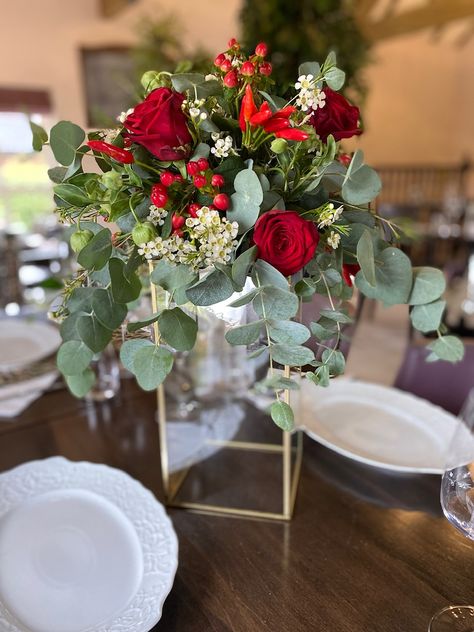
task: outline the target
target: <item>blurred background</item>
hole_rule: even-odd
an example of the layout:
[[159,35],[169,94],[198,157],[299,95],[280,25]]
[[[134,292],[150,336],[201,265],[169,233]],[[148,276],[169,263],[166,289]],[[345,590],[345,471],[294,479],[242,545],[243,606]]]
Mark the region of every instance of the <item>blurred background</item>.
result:
[[[88,128],[111,126],[116,115],[137,101],[140,74],[149,69],[174,69],[183,58],[182,70],[199,69],[225,47],[229,37],[236,36],[250,49],[260,40],[268,42],[277,80],[283,85],[297,81],[291,73],[302,60],[323,60],[331,48],[337,52],[339,64],[348,74],[346,96],[361,106],[364,134],[345,143],[346,151],[363,148],[368,162],[380,170],[384,186],[378,205],[380,214],[396,219],[405,229],[404,246],[416,263],[442,266],[449,282],[447,324],[468,338],[474,329],[474,181],[471,163],[474,132],[474,0],[301,0],[295,3],[279,0],[174,1],[170,0],[82,0],[76,3],[59,0],[17,0],[3,5],[0,80],[0,307],[11,315],[23,305],[47,305],[68,270],[68,246],[54,220],[51,184],[46,172],[54,163],[48,151],[32,154],[29,118],[49,129],[57,120],[68,119]],[[387,313],[383,340],[397,350],[411,344],[405,312]],[[395,368],[408,360],[398,353],[393,361]]]

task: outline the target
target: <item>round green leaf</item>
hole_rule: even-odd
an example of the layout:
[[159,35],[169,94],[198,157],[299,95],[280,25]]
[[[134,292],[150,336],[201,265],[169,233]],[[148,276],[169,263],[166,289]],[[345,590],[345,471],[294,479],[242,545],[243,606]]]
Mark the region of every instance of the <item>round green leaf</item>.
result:
[[78,263],[83,267],[89,270],[100,270],[106,265],[112,253],[111,232],[107,229],[101,229],[80,252],[78,256]]
[[253,306],[259,317],[267,319],[282,320],[286,320],[294,317],[298,311],[299,303],[298,298],[293,292],[276,287],[267,286],[262,288],[261,290],[253,300]]
[[83,373],[90,363],[93,357],[93,353],[82,341],[76,340],[71,340],[62,344],[58,351],[57,358],[57,365],[62,374],[68,376]]
[[138,350],[134,357],[133,364],[133,371],[141,388],[148,391],[157,388],[165,379],[171,370],[173,363],[173,355],[169,350],[162,346],[152,345],[147,345]]
[[413,327],[424,333],[437,330],[440,326],[443,313],[446,306],[446,301],[442,300],[439,300],[432,303],[414,306],[411,311],[410,316]]
[[190,351],[194,346],[196,339],[198,327],[197,322],[178,307],[171,309],[165,309],[160,315],[158,321],[159,329],[161,334],[167,343],[175,349],[179,351]]
[[104,349],[112,338],[112,331],[102,325],[94,314],[86,314],[79,317],[77,324],[77,330],[81,339],[94,353],[98,353]]
[[203,306],[207,306],[215,304],[225,300],[233,294],[234,290],[232,284],[227,275],[219,270],[215,270],[204,278],[186,290],[186,294],[188,298],[194,305]]
[[294,321],[285,320],[281,321],[275,320],[268,320],[268,326],[270,335],[273,340],[278,343],[291,344],[295,344],[297,345],[302,344],[310,338],[310,332],[308,328],[302,324]]
[[110,291],[108,290],[97,288],[94,292],[92,300],[92,308],[99,322],[108,329],[113,331],[122,324],[127,314],[127,309],[126,305],[117,303],[114,300]]
[[254,322],[248,323],[228,330],[225,335],[227,342],[232,345],[250,345],[258,339],[264,322],[262,319]]
[[270,347],[273,360],[282,365],[295,366],[303,366],[310,363],[314,360],[314,354],[312,350],[306,347],[298,345],[282,344],[277,344]]
[[126,304],[137,299],[141,291],[141,283],[139,277],[134,273],[127,274],[127,270],[124,262],[120,259],[114,257],[109,260],[109,270],[110,274],[112,295],[115,302],[121,304]]
[[432,302],[438,299],[445,291],[446,283],[444,275],[440,270],[430,267],[415,267],[413,270],[414,279],[412,288],[408,303],[411,305],[419,305]]
[[272,419],[276,425],[280,427],[283,431],[291,431],[294,426],[294,415],[292,410],[290,406],[284,402],[280,401],[276,401],[271,405],[270,412]]
[[412,272],[411,263],[408,257],[400,250],[396,248],[390,247],[378,253],[377,253],[375,262],[376,266],[376,283],[375,288],[369,285],[361,271],[358,272],[356,278],[356,286],[369,298],[373,298],[382,301],[386,306],[407,303],[412,285]]
[[124,367],[129,371],[133,373],[134,369],[133,364],[136,353],[141,349],[145,347],[150,347],[155,345],[148,339],[135,339],[133,340],[126,340],[122,345],[120,351],[120,359]]
[[256,286],[262,286],[267,285],[281,288],[287,290],[289,285],[286,277],[274,267],[262,259],[257,259],[252,270],[252,280]]
[[76,151],[85,139],[85,132],[78,126],[68,121],[60,121],[50,130],[50,145],[56,160],[62,165],[67,166],[74,162]]
[[88,368],[83,372],[77,375],[73,375],[65,376],[66,383],[70,391],[75,397],[80,398],[84,397],[89,391],[93,385],[95,381],[95,375],[93,371]]
[[251,169],[244,169],[237,174],[234,181],[234,186],[235,192],[231,196],[231,208],[227,211],[227,216],[230,221],[236,221],[239,225],[239,233],[243,233],[254,226],[260,211],[260,205],[263,200],[263,190],[259,179],[256,173]]
[[457,363],[463,359],[465,350],[463,344],[460,339],[455,336],[449,335],[439,337],[437,340],[428,345],[428,349],[430,349],[432,353],[428,356],[428,360],[441,359],[453,363]]

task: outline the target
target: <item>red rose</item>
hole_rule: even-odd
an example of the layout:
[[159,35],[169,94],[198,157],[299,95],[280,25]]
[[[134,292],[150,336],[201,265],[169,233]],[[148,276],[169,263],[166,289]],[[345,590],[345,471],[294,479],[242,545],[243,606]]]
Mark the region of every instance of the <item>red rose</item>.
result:
[[288,276],[302,269],[313,257],[319,241],[319,234],[314,224],[310,221],[303,219],[296,211],[287,211],[273,210],[264,213],[257,221],[254,229],[253,240],[258,248],[258,257],[267,262],[280,271],[283,275]]
[[321,139],[326,142],[328,136],[332,134],[336,141],[356,135],[360,135],[363,131],[358,127],[359,115],[360,117],[359,108],[350,104],[343,96],[327,87],[325,87],[324,92],[326,96],[326,100],[325,104],[322,108],[318,108],[311,117],[310,122]]
[[144,101],[136,106],[132,114],[127,117],[123,125],[128,131],[126,137],[138,144],[143,146],[152,154],[162,161],[185,159],[190,153],[192,138],[187,126],[187,119],[181,108],[182,103],[185,98],[183,94],[175,92],[168,88],[162,87],[151,92]]

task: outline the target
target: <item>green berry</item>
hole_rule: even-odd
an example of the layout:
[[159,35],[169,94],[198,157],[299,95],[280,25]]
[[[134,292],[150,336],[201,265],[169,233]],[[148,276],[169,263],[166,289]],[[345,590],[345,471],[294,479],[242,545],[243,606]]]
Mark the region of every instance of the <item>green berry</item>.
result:
[[159,73],[155,71],[148,71],[143,74],[141,79],[141,83],[143,87],[147,93],[157,88],[161,85]]
[[277,138],[272,141],[271,146],[271,150],[276,154],[280,154],[286,151],[288,144],[286,140],[282,138]]
[[71,249],[76,253],[78,253],[90,242],[94,235],[92,231],[87,229],[82,230],[77,230],[71,235],[70,240]]
[[152,241],[156,236],[155,228],[151,222],[145,222],[136,224],[132,231],[132,238],[135,244],[138,245]]
[[111,170],[101,175],[100,178],[101,184],[106,187],[106,189],[114,191],[121,189],[122,185],[122,179],[120,174],[115,171]]

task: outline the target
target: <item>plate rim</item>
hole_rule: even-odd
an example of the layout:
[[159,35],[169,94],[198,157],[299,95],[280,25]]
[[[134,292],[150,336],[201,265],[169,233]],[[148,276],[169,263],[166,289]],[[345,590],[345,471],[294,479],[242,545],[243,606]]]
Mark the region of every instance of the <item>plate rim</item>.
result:
[[[143,497],[148,497],[148,502],[153,503],[160,516],[160,520],[165,526],[164,531],[168,538],[171,549],[172,557],[169,570],[169,575],[164,589],[161,594],[157,590],[149,589],[156,601],[156,614],[145,622],[141,622],[128,632],[147,632],[161,620],[164,603],[171,591],[174,583],[179,561],[179,543],[173,524],[163,505],[145,485],[120,468],[116,468],[106,464],[82,460],[74,461],[62,456],[58,455],[41,459],[37,459],[20,464],[8,470],[0,472],[0,480],[6,475],[22,474],[22,470],[27,470],[44,465],[52,465],[56,463],[63,467],[78,467],[84,469],[96,469],[101,470],[100,480],[101,484],[104,479],[104,472],[107,477],[118,477],[136,489],[138,488]],[[133,598],[121,611],[114,615],[112,620],[99,622],[92,627],[87,628],[84,632],[93,632],[97,629],[101,632],[105,629],[104,625],[110,626],[117,622],[133,604]],[[11,621],[6,618],[0,609],[0,624],[7,623],[7,632],[32,632],[27,628],[11,615]],[[134,518],[112,500],[104,495],[99,490],[89,490],[113,503],[131,522],[135,530]],[[144,568],[143,575],[136,596],[146,582],[146,568]],[[141,547],[143,547],[143,541],[140,533],[136,532]],[[2,504],[0,499],[0,520],[3,515]],[[89,489],[86,487],[81,487],[80,481],[76,489]],[[67,486],[48,490],[67,489]],[[7,608],[3,606],[4,610],[8,612]],[[146,623],[146,627],[142,626]]]
[[[308,428],[305,423],[300,423],[295,430],[302,430],[310,438],[327,448],[351,460],[380,469],[399,473],[414,474],[428,474],[443,475],[445,468],[398,465],[365,457],[340,446],[330,441]],[[334,383],[368,387],[384,392],[394,393],[406,400],[412,400],[427,406],[437,411],[437,414],[453,421],[453,432],[455,431],[456,417],[441,407],[411,393],[394,387],[383,384],[379,384],[351,378],[343,378]]]
[[[59,330],[50,322],[37,321],[37,320],[29,322],[28,319],[18,318],[11,318],[1,319],[1,324],[14,324],[24,326],[28,330],[35,328],[43,330],[40,333],[48,332],[49,337],[47,341],[50,347],[45,346],[43,349],[39,349],[37,356],[35,358],[26,360],[18,360],[8,363],[2,362],[0,356],[0,372],[7,372],[21,369],[37,362],[54,353],[59,347],[61,343],[61,338]],[[0,341],[2,338],[2,332],[0,332]]]

